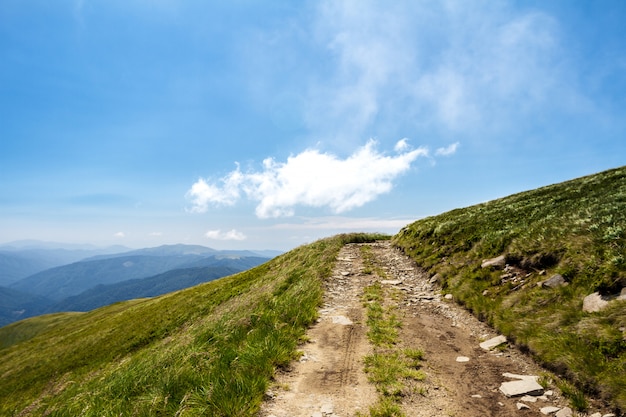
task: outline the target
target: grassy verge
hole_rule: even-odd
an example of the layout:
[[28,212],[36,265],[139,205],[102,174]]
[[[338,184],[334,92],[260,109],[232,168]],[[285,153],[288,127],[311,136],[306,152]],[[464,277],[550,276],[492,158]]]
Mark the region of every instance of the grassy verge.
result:
[[38,415],[61,416],[153,416],[157,415],[184,416],[252,416],[256,414],[275,369],[286,365],[295,357],[297,344],[316,317],[322,294],[322,281],[330,275],[338,252],[345,243],[373,240],[375,235],[342,235],[303,246],[249,271],[159,297],[120,303],[68,318],[51,326],[39,326],[42,330],[0,352],[0,416],[31,416]]
[[[362,298],[367,311],[368,338],[373,347],[373,354],[364,357],[365,371],[368,375],[368,379],[375,385],[379,395],[377,403],[370,407],[370,417],[399,417],[404,416],[401,405],[402,399],[410,390],[410,382],[423,380],[425,376],[419,369],[423,358],[423,352],[416,349],[401,349],[399,345],[399,330],[403,324],[396,314],[396,307],[388,301],[389,296],[380,283],[377,282],[365,288]],[[375,269],[379,271],[378,277],[385,278],[384,271],[376,266],[371,253],[371,247],[363,246],[361,251],[364,264],[364,270]]]
[[[443,287],[477,316],[490,323],[576,389],[567,389],[576,408],[585,408],[578,391],[601,396],[626,411],[626,302],[615,302],[599,313],[586,313],[581,310],[584,297],[596,291],[606,295],[617,294],[626,284],[626,167],[594,175],[546,187],[420,220],[404,228],[393,238],[393,242],[433,275],[437,273]],[[510,270],[481,268],[482,260],[504,255]],[[537,284],[555,274],[565,277],[568,285],[555,288],[543,288]]]

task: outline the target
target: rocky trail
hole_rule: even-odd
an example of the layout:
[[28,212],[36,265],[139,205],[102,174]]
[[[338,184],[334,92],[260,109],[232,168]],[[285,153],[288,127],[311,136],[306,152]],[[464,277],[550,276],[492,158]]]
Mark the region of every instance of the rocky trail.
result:
[[[260,417],[325,417],[370,416],[370,407],[381,397],[365,372],[364,359],[373,349],[367,336],[366,311],[362,298],[364,288],[379,281],[398,307],[396,313],[402,324],[399,333],[399,346],[423,350],[424,354],[421,370],[426,376],[403,393],[400,405],[405,416],[557,416],[588,415],[573,413],[568,407],[568,401],[561,396],[556,388],[538,386],[536,376],[542,375],[542,369],[515,348],[506,344],[490,349],[483,343],[499,335],[448,298],[443,297],[438,286],[407,257],[387,242],[368,243],[377,268],[373,272],[365,266],[360,243],[346,245],[339,254],[333,275],[327,280],[323,306],[318,321],[307,333],[308,342],[301,346],[302,356],[290,369],[278,375],[261,409]],[[518,388],[528,391],[529,395],[511,391]],[[610,416],[596,412],[593,417]]]

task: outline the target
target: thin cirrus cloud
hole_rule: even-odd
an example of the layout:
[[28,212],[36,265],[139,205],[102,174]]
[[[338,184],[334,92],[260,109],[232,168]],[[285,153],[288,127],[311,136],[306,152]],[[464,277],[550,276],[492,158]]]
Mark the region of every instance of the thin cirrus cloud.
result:
[[229,231],[223,232],[219,230],[211,230],[206,232],[205,236],[210,239],[217,240],[234,240],[239,241],[246,240],[247,236],[241,232],[240,232],[235,229]]
[[323,153],[316,149],[308,149],[296,155],[290,156],[286,162],[278,162],[271,158],[264,159],[262,171],[242,172],[238,164],[236,169],[217,181],[212,182],[201,178],[187,191],[187,197],[192,203],[190,211],[198,213],[206,212],[210,206],[232,206],[243,196],[257,203],[255,211],[258,218],[275,218],[295,215],[295,206],[325,207],[338,214],[365,205],[391,190],[397,177],[407,172],[418,157],[429,157],[429,151],[425,148],[410,149],[408,144],[404,138],[395,145],[396,155],[390,156],[376,150],[376,142],[371,140],[344,159],[329,153]]
[[456,153],[457,150],[460,144],[459,142],[456,142],[446,147],[443,147],[439,148],[435,151],[435,155],[438,156],[449,156],[455,153]]
[[581,112],[586,102],[567,70],[568,62],[564,55],[559,23],[548,14],[537,11],[518,12],[506,3],[448,1],[439,3],[403,1],[387,3],[348,0],[340,2],[319,1],[314,26],[315,39],[325,48],[332,63],[331,70],[320,77],[310,77],[314,82],[308,89],[306,118],[310,127],[336,138],[359,137],[375,123],[393,127],[401,123],[420,127],[428,126],[446,131],[472,133],[500,130],[515,125],[527,115],[543,114],[549,109],[570,112]]

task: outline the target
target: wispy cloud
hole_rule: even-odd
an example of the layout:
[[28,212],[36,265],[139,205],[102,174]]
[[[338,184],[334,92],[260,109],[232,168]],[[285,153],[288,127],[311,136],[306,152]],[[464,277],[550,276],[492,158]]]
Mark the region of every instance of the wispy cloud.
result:
[[424,148],[410,149],[406,140],[400,141],[395,148],[403,150],[392,156],[386,155],[377,150],[375,141],[371,140],[344,159],[329,153],[323,153],[316,149],[308,149],[296,155],[290,156],[286,162],[278,162],[271,158],[263,160],[263,171],[242,172],[239,166],[221,179],[213,182],[200,178],[187,193],[187,197],[192,203],[191,212],[206,212],[210,205],[233,205],[243,194],[249,199],[258,203],[256,207],[256,215],[260,218],[267,218],[293,215],[297,205],[329,208],[335,213],[342,213],[363,205],[390,191],[396,178],[410,169],[412,163],[419,157],[428,157],[428,150]]
[[438,156],[449,156],[455,154],[460,144],[459,142],[456,142],[446,147],[443,147],[439,148],[435,151],[435,155]]
[[307,119],[311,128],[325,137],[354,140],[376,126],[377,131],[401,124],[408,129],[428,126],[457,133],[496,130],[512,126],[530,114],[543,114],[546,108],[566,110],[581,99],[574,81],[569,76],[566,59],[563,55],[558,22],[545,12],[515,10],[505,2],[466,2],[462,1],[428,2],[399,1],[392,4],[368,1],[328,1],[319,2],[313,30],[317,42],[326,49],[330,65],[325,73],[310,77]]
[[206,232],[205,237],[215,240],[234,240],[239,241],[246,240],[247,236],[241,232],[240,232],[235,229],[229,231],[223,232],[219,230],[211,230]]
[[126,236],[127,235],[123,232],[121,231],[116,233],[115,232],[114,237],[119,238],[125,238]]

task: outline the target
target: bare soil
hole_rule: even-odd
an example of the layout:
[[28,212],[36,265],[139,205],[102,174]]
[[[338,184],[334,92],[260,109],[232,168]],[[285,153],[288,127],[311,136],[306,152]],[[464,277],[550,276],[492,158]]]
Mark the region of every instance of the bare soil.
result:
[[[400,346],[421,349],[426,353],[422,369],[427,375],[426,380],[418,383],[419,387],[403,397],[402,408],[406,416],[543,416],[539,408],[550,406],[565,407],[567,403],[554,388],[552,394],[534,402],[523,402],[528,408],[518,409],[519,398],[508,398],[499,391],[500,384],[510,380],[502,374],[540,375],[543,370],[529,358],[511,346],[502,351],[488,352],[479,347],[479,342],[497,335],[493,330],[452,301],[442,297],[440,288],[407,257],[385,241],[371,244],[377,263],[384,271],[384,278],[372,273],[365,273],[359,244],[347,244],[339,254],[334,273],[327,281],[324,302],[318,322],[307,332],[309,341],[301,347],[302,357],[292,368],[277,375],[275,384],[269,392],[260,412],[261,417],[319,417],[369,415],[369,407],[377,401],[379,395],[363,371],[363,357],[373,351],[366,336],[365,309],[360,298],[364,288],[378,280],[397,295],[398,313],[403,323],[400,336]],[[468,362],[457,362],[458,357],[468,357]]]

